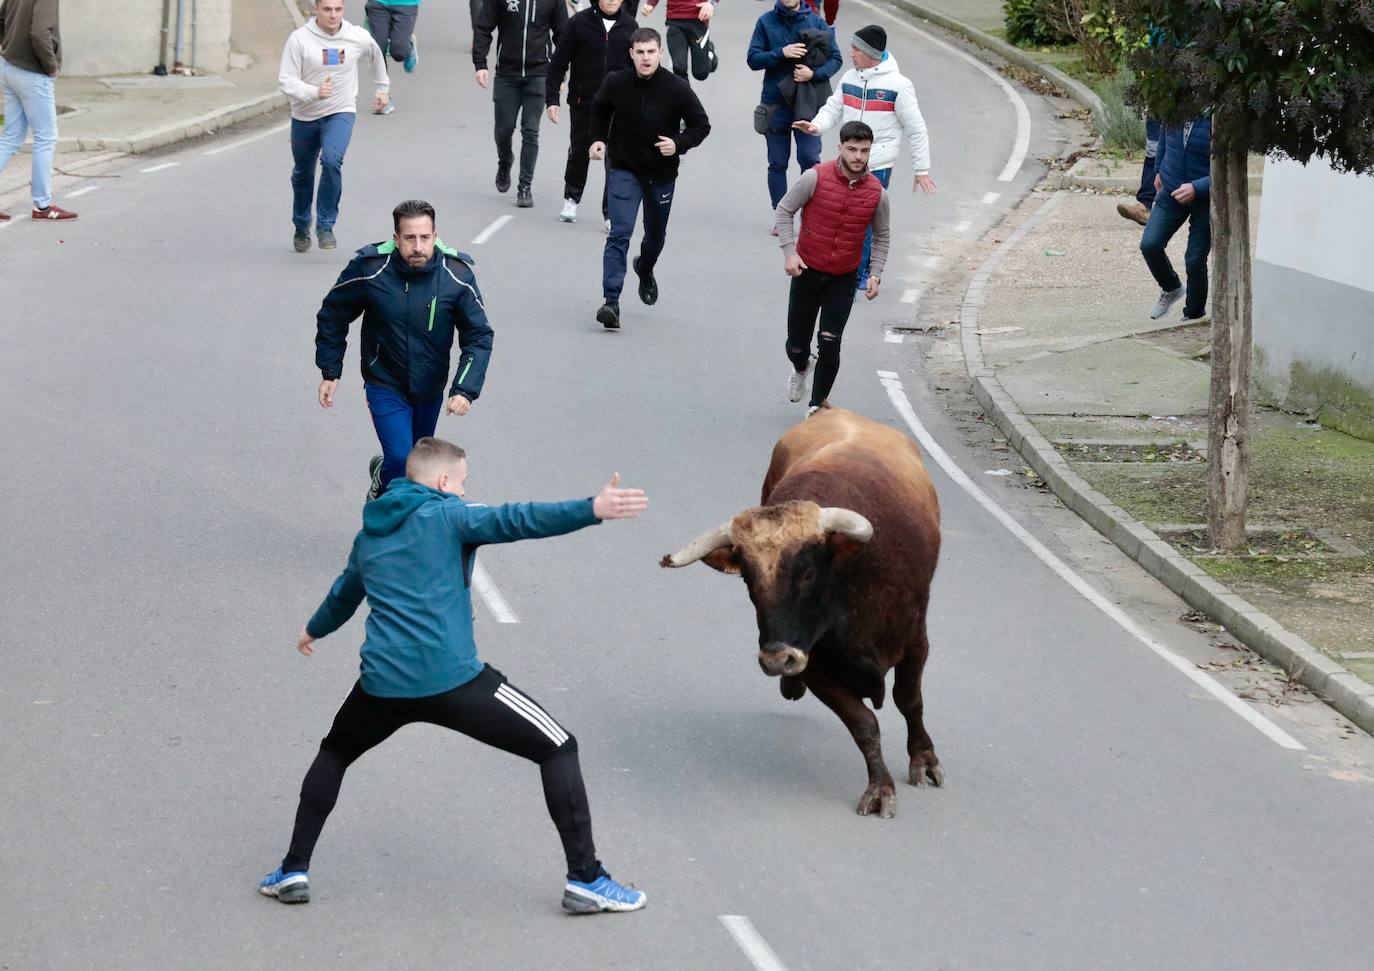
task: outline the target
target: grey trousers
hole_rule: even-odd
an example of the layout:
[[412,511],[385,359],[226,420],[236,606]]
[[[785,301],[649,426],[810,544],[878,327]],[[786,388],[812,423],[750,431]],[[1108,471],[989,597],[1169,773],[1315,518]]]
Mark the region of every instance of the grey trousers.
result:
[[521,132],[521,147],[518,185],[527,188],[532,184],[538,153],[539,128],[544,109],[545,91],[545,76],[541,74],[523,77],[498,73],[494,76],[493,95],[495,114],[495,139],[498,155],[498,164],[504,170],[509,170],[514,162],[513,138],[518,116]]
[[420,6],[388,6],[373,0],[369,0],[365,8],[370,32],[384,54],[399,62],[404,61],[410,53],[412,37]]

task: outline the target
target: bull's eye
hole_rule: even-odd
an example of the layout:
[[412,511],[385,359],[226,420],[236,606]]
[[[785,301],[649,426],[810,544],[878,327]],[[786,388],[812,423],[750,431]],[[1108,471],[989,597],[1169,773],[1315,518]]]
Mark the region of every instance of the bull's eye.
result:
[[817,578],[817,571],[814,565],[806,568],[799,578],[799,585],[805,588],[813,586]]

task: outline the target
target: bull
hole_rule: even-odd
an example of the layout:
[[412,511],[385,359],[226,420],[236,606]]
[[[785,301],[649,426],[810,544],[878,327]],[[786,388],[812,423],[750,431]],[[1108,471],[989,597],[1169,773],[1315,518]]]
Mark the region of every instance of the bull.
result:
[[901,432],[844,409],[822,409],[786,433],[776,444],[763,485],[761,506],[747,509],[660,561],[662,567],[681,567],[699,561],[720,572],[742,576],[756,612],[759,635],[758,663],[766,675],[779,677],[783,698],[799,701],[808,689],[843,721],[865,759],[869,783],[857,803],[858,814],[895,815],[895,783],[883,759],[877,718],[864,699],[878,710],[884,705],[887,672],[894,668],[893,700],[908,726],[909,784],[942,786],[945,776],[923,722],[922,673],[928,655],[927,606],[940,543],[938,499],[915,442]]

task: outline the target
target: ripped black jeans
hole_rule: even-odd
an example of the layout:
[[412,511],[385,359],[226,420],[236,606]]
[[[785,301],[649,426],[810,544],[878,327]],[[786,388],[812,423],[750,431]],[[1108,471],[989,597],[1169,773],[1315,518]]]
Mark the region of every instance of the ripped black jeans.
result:
[[810,405],[817,406],[827,399],[839,371],[841,339],[854,302],[857,270],[837,276],[808,268],[791,281],[788,314],[788,335],[785,347],[787,355],[796,371],[806,369],[819,315],[819,328],[817,362],[813,378]]

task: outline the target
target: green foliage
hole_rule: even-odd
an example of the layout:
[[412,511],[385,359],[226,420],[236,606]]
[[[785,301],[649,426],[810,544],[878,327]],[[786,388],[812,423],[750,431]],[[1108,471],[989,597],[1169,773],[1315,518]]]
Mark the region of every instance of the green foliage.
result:
[[1003,4],[1006,37],[1009,43],[1024,47],[1055,46],[1071,43],[1074,38],[1060,29],[1055,14],[1059,0],[1006,0]]
[[1143,150],[1146,138],[1144,119],[1139,110],[1126,101],[1126,92],[1135,79],[1126,70],[1114,76],[1106,78],[1094,84],[1093,89],[1101,100],[1102,110],[1093,112],[1093,126],[1106,148],[1110,150],[1129,151]]
[[1374,168],[1374,0],[1118,0],[1126,23],[1157,29],[1158,42],[1130,54],[1129,62],[1140,78],[1128,97],[1152,115],[1176,124],[1211,111],[1225,119],[1213,134],[1231,150],[1284,154],[1306,164],[1314,155],[1325,157],[1338,171],[1367,172]]

